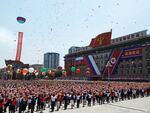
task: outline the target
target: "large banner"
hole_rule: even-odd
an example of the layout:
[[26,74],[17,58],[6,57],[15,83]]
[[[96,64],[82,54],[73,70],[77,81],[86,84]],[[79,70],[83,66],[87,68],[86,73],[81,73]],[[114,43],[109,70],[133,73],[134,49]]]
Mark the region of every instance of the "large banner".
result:
[[16,59],[18,61],[20,61],[22,48],[23,34],[23,32],[18,32],[18,42],[17,46]]
[[109,59],[104,69],[104,70],[103,74],[107,74],[112,75],[113,72],[115,68],[117,63],[118,63],[118,61],[121,56],[123,52],[123,50],[118,49],[114,49],[111,54]]
[[111,44],[111,36],[112,32],[104,32],[106,33],[99,34],[98,37],[97,35],[95,39],[94,37],[91,41],[91,42],[89,46],[93,47],[93,48],[102,46]]
[[129,58],[133,57],[142,56],[143,47],[142,49],[142,47],[138,47],[138,48],[127,49],[123,51],[125,52],[122,54],[122,58]]

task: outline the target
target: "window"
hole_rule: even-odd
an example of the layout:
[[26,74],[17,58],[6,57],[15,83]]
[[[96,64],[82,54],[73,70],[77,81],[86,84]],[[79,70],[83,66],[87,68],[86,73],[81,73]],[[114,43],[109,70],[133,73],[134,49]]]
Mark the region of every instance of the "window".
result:
[[131,38],[134,38],[134,34],[133,35],[132,33]]
[[114,40],[110,41],[113,43],[114,43]]
[[127,70],[127,74],[129,74],[129,70]]
[[116,42],[118,42],[118,38],[117,37]]
[[135,72],[137,71],[133,70],[133,74],[137,73]]
[[130,65],[128,64],[126,64],[126,68],[130,68]]
[[126,40],[126,36],[125,37],[124,35],[123,40]]
[[130,39],[130,35],[129,36],[128,34],[127,39]]
[[147,69],[148,74],[150,74],[150,68]]
[[150,61],[147,61],[147,64],[145,65],[150,66]]
[[133,63],[133,67],[136,68],[136,63]]
[[140,62],[138,65],[139,68],[142,68],[143,66],[144,65]]
[[121,63],[120,68],[124,68],[124,65],[122,64]]
[[105,58],[108,58],[108,54],[105,54]]
[[139,33],[136,33],[136,37],[139,37]]
[[120,38],[120,41],[122,41],[122,38]]
[[121,70],[121,74],[123,74],[123,70]]
[[140,69],[139,73],[142,74],[142,69]]

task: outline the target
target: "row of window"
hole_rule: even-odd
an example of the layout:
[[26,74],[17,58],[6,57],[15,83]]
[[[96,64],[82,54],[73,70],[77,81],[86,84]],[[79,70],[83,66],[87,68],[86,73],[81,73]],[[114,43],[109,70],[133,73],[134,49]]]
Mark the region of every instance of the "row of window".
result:
[[121,64],[120,63],[119,68],[129,68],[134,67],[132,68],[141,67],[142,69],[143,65],[142,63],[135,64],[137,63],[132,63],[134,64]]
[[[142,74],[143,72],[143,70],[142,69],[138,69],[137,72],[135,69],[129,70],[125,70],[121,69],[118,73],[119,74]],[[150,74],[150,68],[147,68],[147,73]]]

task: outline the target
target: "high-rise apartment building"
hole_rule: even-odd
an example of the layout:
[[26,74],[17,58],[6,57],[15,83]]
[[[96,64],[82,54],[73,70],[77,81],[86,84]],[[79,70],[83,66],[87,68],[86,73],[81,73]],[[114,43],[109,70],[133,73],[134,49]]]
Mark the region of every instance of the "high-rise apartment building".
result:
[[44,56],[44,66],[45,68],[56,69],[59,65],[59,53],[51,52],[47,52],[49,53],[45,53]]

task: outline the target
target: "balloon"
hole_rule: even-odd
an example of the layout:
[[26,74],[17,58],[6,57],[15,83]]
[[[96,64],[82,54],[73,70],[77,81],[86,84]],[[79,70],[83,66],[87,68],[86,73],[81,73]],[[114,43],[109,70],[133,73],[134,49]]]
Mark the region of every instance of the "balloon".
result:
[[62,68],[63,67],[59,66],[57,68],[58,71],[62,70]]
[[66,71],[62,71],[62,75],[65,76],[67,75],[67,72]]
[[86,71],[86,74],[90,74],[90,71]]
[[33,73],[34,72],[34,68],[32,67],[29,68],[29,73]]
[[21,70],[19,69],[17,69],[17,74],[20,74],[21,72]]
[[10,71],[7,71],[8,74],[10,74]]
[[55,72],[51,72],[51,76],[55,76]]
[[26,75],[28,73],[28,69],[26,68],[25,67],[22,71],[23,75]]
[[41,71],[46,73],[47,69],[46,68],[42,68],[42,70]]
[[22,24],[25,23],[26,19],[23,17],[17,17],[17,19],[18,23]]
[[12,65],[10,63],[8,66],[9,69],[12,69]]
[[38,73],[35,73],[35,77],[36,76],[40,73],[36,72]]
[[51,70],[50,69],[46,71],[48,72],[46,73],[51,74]]
[[78,68],[77,70],[76,68],[76,73],[79,74],[80,74],[81,70]]
[[37,70],[34,70],[35,77],[36,76],[39,74]]
[[46,73],[44,72],[42,72],[43,77]]
[[71,69],[72,72],[75,72],[76,71],[76,67],[72,66]]

